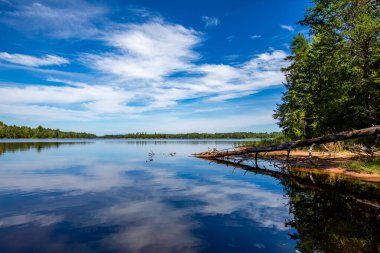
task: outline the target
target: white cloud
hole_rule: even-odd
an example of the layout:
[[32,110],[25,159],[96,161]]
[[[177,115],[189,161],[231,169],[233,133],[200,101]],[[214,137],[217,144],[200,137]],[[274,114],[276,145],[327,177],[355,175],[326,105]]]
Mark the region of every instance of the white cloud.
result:
[[233,35],[229,36],[226,37],[226,38],[228,42],[232,42],[235,38],[235,36]]
[[[0,111],[6,114],[26,115],[30,114],[53,119],[57,118],[93,118],[102,114],[129,113],[133,111],[137,114],[136,110],[125,105],[125,103],[131,102],[138,98],[137,93],[130,93],[115,87],[103,85],[91,85],[79,83],[68,82],[69,86],[50,86],[28,85],[21,87],[17,86],[9,87],[0,87],[0,93],[4,96],[0,103]],[[52,79],[51,81],[66,82],[63,80],[56,80]],[[69,108],[74,106],[78,108],[74,110]]]
[[237,60],[240,56],[239,54],[231,54],[229,55],[225,55],[223,58],[229,61]]
[[11,63],[16,64],[32,67],[36,67],[54,65],[59,65],[68,64],[69,60],[65,58],[54,55],[46,55],[42,57],[36,57],[28,55],[22,54],[10,54],[6,52],[0,52],[0,61],[3,61]]
[[252,39],[258,39],[262,37],[261,35],[255,34],[249,37]]
[[[13,63],[13,67],[36,71],[42,75],[47,75],[50,82],[60,82],[66,85],[53,86],[30,84],[14,84],[0,83],[0,92],[3,98],[0,102],[0,113],[4,115],[16,115],[24,117],[55,120],[64,119],[75,119],[80,120],[104,118],[130,118],[139,116],[143,113],[161,110],[180,109],[184,100],[195,99],[204,103],[209,107],[216,103],[253,94],[264,88],[279,85],[285,80],[281,68],[285,66],[285,52],[278,50],[272,50],[255,55],[245,62],[230,64],[210,64],[197,62],[202,56],[197,53],[196,48],[203,40],[203,34],[192,29],[176,24],[169,23],[157,18],[151,18],[149,22],[114,26],[110,30],[97,31],[97,39],[105,44],[101,52],[80,54],[80,62],[95,71],[82,77],[76,73],[53,71],[35,68],[41,66],[69,63],[67,59],[49,54],[40,58],[27,55],[0,53],[0,58],[5,62]],[[81,79],[82,83],[72,81]],[[59,78],[72,79],[70,80],[60,80]],[[83,17],[85,23],[90,21]],[[70,32],[70,37],[76,34]]]
[[44,2],[29,2],[14,4],[14,8],[8,11],[2,12],[2,17],[0,18],[0,22],[22,30],[26,32],[43,33],[55,38],[74,38],[72,37],[88,38],[99,35],[101,32],[94,23],[99,20],[104,19],[107,9],[102,6],[90,4],[84,1],[72,1],[68,0],[62,4],[58,1],[42,3]]
[[290,25],[286,25],[282,24],[279,26],[283,29],[287,30],[291,32],[292,32],[296,29],[292,26]]
[[167,115],[162,114],[152,118],[156,124],[152,126],[150,125],[138,125],[132,124],[133,131],[137,133],[139,129],[149,132],[166,132],[169,125],[171,132],[179,133],[192,132],[210,132],[210,128],[214,132],[228,132],[239,131],[239,129],[251,129],[256,126],[274,124],[274,121],[272,117],[272,110],[249,110],[244,113],[235,111],[235,114],[225,114],[220,117],[215,117],[209,116],[186,118]]
[[[177,107],[181,100],[190,99],[200,99],[212,103],[245,96],[255,93],[259,90],[268,87],[281,84],[285,79],[280,69],[285,65],[285,52],[279,50],[260,54],[253,57],[248,61],[238,66],[209,64],[195,65],[188,61],[179,60],[175,64],[176,59],[195,54],[187,48],[184,53],[173,45],[174,51],[179,50],[172,55],[174,66],[170,64],[168,60],[162,62],[157,58],[157,64],[168,64],[153,76],[150,72],[146,76],[140,72],[130,72],[126,74],[110,72],[109,66],[103,65],[104,69],[98,68],[103,72],[114,77],[115,85],[103,84],[93,85],[62,80],[48,79],[50,81],[66,83],[66,86],[12,85],[0,84],[0,92],[2,96],[0,103],[0,113],[6,115],[18,115],[51,119],[66,118],[80,120],[101,117],[129,117],[150,111]],[[156,54],[159,59],[160,53],[150,52],[148,47],[143,49],[134,49],[136,59]],[[174,78],[168,78],[164,76],[177,70],[181,70],[187,72],[185,76]],[[144,68],[137,62],[129,61],[131,68]],[[109,65],[114,66],[119,63],[113,58],[109,58]],[[130,80],[134,77],[138,80]]]
[[194,71],[203,75],[197,77],[193,77],[182,79],[180,84],[173,84],[188,90],[188,94],[192,94],[196,97],[207,96],[211,96],[213,101],[217,101],[245,96],[254,93],[263,88],[281,84],[285,80],[281,69],[286,63],[284,60],[286,53],[279,50],[272,52],[259,54],[239,66],[222,65],[207,64],[195,67]]
[[252,72],[254,74],[258,74],[258,72],[267,71],[274,71],[278,72],[282,66],[286,65],[284,60],[287,55],[284,51],[280,50],[275,50],[271,52],[266,52],[258,55],[247,62],[245,63],[243,68],[247,70]]
[[84,56],[84,60],[93,68],[109,74],[115,74],[125,79],[160,79],[176,71],[188,70],[190,61],[196,59],[198,55],[191,49],[200,42],[199,33],[179,25],[168,24],[159,21],[136,25],[127,25],[123,30],[117,31],[109,35],[105,39],[108,44],[117,49],[117,52],[94,55],[95,54],[88,54]]
[[220,23],[220,22],[219,18],[216,17],[202,16],[201,19],[205,24],[206,27],[215,27],[219,25]]
[[92,113],[87,111],[73,110],[67,108],[63,108],[57,107],[53,105],[36,105],[18,104],[14,105],[0,104],[0,112],[4,115],[10,115],[19,118],[31,120],[38,120],[38,122],[44,121],[71,120],[75,120],[82,121],[97,118],[97,115],[93,115]]

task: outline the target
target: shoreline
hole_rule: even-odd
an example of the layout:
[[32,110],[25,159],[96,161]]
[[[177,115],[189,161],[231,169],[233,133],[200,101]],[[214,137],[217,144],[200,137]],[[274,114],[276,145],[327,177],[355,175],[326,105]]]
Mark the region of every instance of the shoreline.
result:
[[337,176],[341,176],[358,179],[363,181],[380,183],[380,167],[378,172],[371,173],[365,172],[359,172],[347,169],[342,166],[342,164],[358,161],[357,157],[353,154],[349,152],[345,151],[335,152],[330,155],[326,152],[321,152],[316,151],[312,153],[312,159],[313,164],[310,164],[308,151],[297,150],[293,150],[290,154],[288,162],[286,159],[287,155],[285,151],[275,151],[264,154],[259,154],[259,158],[266,160],[277,160],[281,162],[289,164],[292,167],[288,168],[293,171],[308,172],[316,173],[321,174],[327,174]]

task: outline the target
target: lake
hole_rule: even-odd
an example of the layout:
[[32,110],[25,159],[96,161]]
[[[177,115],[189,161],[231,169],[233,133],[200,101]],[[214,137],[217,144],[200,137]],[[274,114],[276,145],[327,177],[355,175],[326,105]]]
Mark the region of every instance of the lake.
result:
[[209,148],[229,148],[242,142],[236,140],[19,140],[3,140],[0,144],[0,252],[241,252],[380,252],[380,211],[379,206],[380,186],[375,183],[363,183],[342,178],[319,178],[310,174],[295,175],[276,167],[267,161],[259,161],[259,167],[273,171],[273,175],[260,169],[228,166],[190,157],[192,153],[205,151]]

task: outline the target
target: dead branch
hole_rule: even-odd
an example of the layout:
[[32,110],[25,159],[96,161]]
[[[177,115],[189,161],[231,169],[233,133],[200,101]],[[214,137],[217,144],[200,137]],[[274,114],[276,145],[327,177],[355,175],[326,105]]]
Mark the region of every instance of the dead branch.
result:
[[315,138],[295,141],[268,146],[264,146],[243,148],[235,150],[223,150],[219,151],[215,149],[203,153],[193,154],[193,155],[200,158],[213,158],[240,155],[263,152],[279,151],[284,150],[290,150],[296,148],[305,147],[309,147],[314,144],[323,144],[327,143],[347,140],[365,136],[376,135],[380,135],[380,126],[375,126],[371,127],[357,130],[347,131]]

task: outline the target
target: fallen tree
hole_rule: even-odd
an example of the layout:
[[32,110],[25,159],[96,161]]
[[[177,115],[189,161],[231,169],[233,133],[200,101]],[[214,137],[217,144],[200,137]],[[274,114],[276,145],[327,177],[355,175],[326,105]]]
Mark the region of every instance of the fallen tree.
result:
[[313,146],[317,144],[323,144],[332,142],[341,141],[367,136],[376,136],[379,140],[380,136],[380,126],[375,126],[371,127],[357,130],[347,131],[315,138],[310,139],[300,140],[267,146],[252,147],[244,148],[229,150],[219,150],[213,149],[203,153],[193,154],[195,156],[201,158],[206,158],[210,159],[223,157],[244,155],[251,154],[255,154],[256,161],[258,153],[263,152],[267,152],[287,150],[289,154],[292,149],[304,147],[310,147],[309,154],[311,157],[311,151]]

